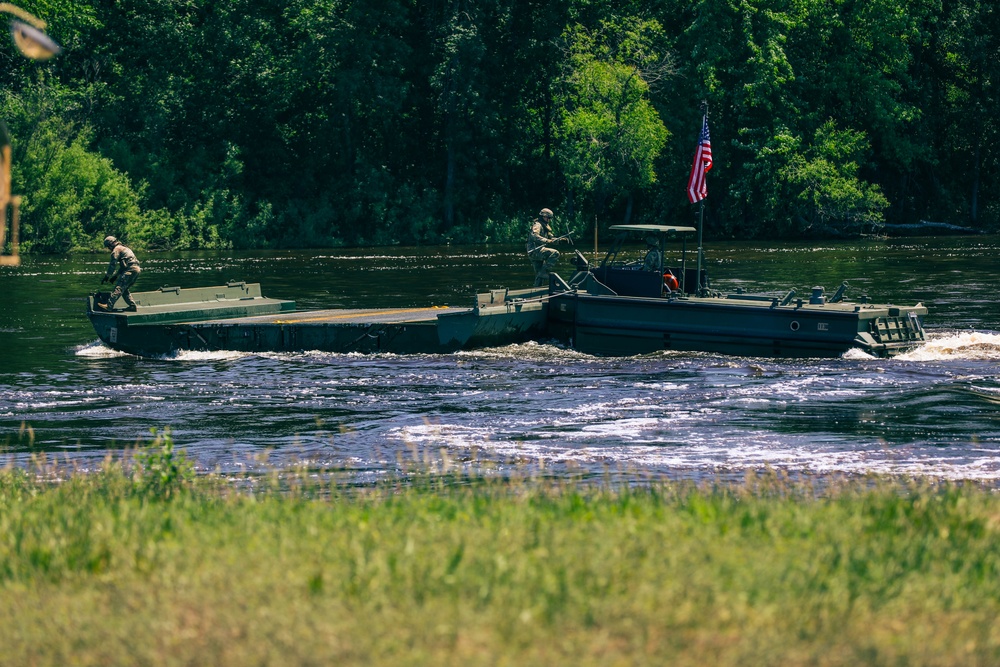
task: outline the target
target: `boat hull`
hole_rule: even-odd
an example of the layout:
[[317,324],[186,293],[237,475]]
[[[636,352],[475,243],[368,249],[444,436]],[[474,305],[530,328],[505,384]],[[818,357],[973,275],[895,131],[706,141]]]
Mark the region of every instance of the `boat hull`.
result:
[[99,292],[88,299],[88,316],[102,342],[115,349],[140,356],[168,355],[181,350],[281,352],[312,350],[342,353],[441,353],[553,339],[588,354],[612,356],[643,354],[664,350],[701,351],[743,356],[790,357],[837,357],[854,347],[877,357],[890,357],[924,343],[922,320],[927,311],[923,306],[897,306],[827,300],[818,293],[808,300],[744,295],[691,296],[674,293],[657,297],[621,296],[589,274],[577,274],[568,285],[555,273],[548,288],[497,290],[477,295],[472,307],[437,307],[295,311],[295,302],[264,298],[258,284],[230,283],[224,286],[187,289],[172,287],[133,295],[139,305],[135,312],[101,310],[108,294]]
[[97,305],[107,300],[106,292],[89,296],[87,313],[101,341],[114,349],[141,356],[164,356],[183,350],[266,352],[285,352],[311,350],[344,353],[442,353],[523,342],[544,336],[546,317],[545,289],[533,289],[516,291],[498,290],[478,295],[472,308],[436,307],[384,309],[343,309],[294,312],[294,302],[263,298],[258,284],[232,283],[226,286],[188,289],[168,288],[131,295],[139,303],[136,311],[103,312]]
[[657,298],[623,297],[611,294],[593,294],[578,290],[552,295],[549,308],[549,335],[583,352],[598,355],[620,355],[649,353],[662,350],[702,351],[743,356],[791,357],[837,357],[855,347],[877,357],[895,356],[924,342],[922,320],[927,310],[921,305],[906,307],[849,303],[808,303],[801,300],[783,304],[774,299],[731,296]]

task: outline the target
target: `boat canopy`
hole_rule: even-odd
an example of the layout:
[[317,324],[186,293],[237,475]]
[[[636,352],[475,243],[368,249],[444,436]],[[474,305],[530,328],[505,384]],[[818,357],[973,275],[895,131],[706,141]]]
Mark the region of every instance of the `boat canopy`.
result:
[[613,225],[608,229],[615,231],[649,233],[669,233],[673,232],[686,233],[698,231],[694,227],[665,225],[636,224],[634,225]]

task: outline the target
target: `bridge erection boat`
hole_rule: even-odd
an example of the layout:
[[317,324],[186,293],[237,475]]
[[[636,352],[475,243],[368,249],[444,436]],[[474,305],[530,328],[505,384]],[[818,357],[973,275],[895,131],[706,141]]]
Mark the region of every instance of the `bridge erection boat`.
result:
[[[924,343],[923,317],[928,311],[922,304],[907,306],[869,303],[866,296],[859,303],[845,300],[846,282],[829,298],[822,287],[814,287],[807,298],[797,298],[794,288],[781,297],[737,293],[726,294],[710,289],[703,267],[690,267],[683,235],[695,232],[695,228],[652,225],[623,225],[610,228],[620,233],[599,266],[591,268],[581,254],[576,252],[576,272],[567,283],[555,275],[551,281],[547,324],[549,336],[587,353],[602,355],[642,354],[665,349],[713,352],[743,356],[789,357],[836,357],[855,347],[875,357],[890,357]],[[627,238],[637,235],[644,237],[648,248],[645,258],[629,260],[625,251]],[[665,243],[674,236],[681,236],[680,262],[671,267],[666,260]]]
[[[138,305],[134,311],[108,311],[95,306],[108,300],[106,291],[88,296],[87,314],[101,340],[111,348],[142,356],[166,355],[182,350],[378,352],[401,353],[444,353],[531,341],[557,341],[583,352],[598,355],[634,355],[666,350],[703,351],[743,356],[790,357],[835,357],[855,348],[876,357],[890,357],[918,346],[925,341],[923,319],[928,310],[921,304],[903,306],[846,300],[846,282],[829,298],[822,287],[814,287],[805,299],[790,290],[783,297],[719,292],[711,289],[699,255],[695,266],[690,266],[685,238],[694,228],[657,225],[623,225],[610,228],[619,235],[599,265],[592,267],[579,251],[574,252],[575,271],[567,281],[554,272],[547,288],[497,289],[476,295],[471,307],[444,307],[296,311],[294,302],[263,297],[260,285],[234,281],[218,287],[163,287],[156,291],[131,293]],[[673,264],[666,259],[667,242],[680,240],[682,249]],[[645,240],[644,256],[633,258],[636,235]]]

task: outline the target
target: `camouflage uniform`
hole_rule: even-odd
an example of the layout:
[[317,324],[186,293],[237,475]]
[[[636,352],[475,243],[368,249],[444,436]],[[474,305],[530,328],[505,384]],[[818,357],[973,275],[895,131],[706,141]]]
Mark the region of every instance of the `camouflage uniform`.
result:
[[107,309],[112,310],[117,299],[122,297],[130,309],[135,309],[137,305],[130,295],[129,289],[135,282],[141,272],[141,268],[133,251],[121,243],[116,241],[111,251],[111,257],[105,277],[109,279],[114,275],[116,269],[120,269],[116,283],[108,301]]
[[539,215],[533,222],[530,229],[526,245],[527,254],[535,272],[535,287],[549,284],[549,273],[554,266],[559,256],[559,251],[546,245],[555,241],[551,234],[549,223],[553,213],[547,209],[543,209]]
[[662,254],[659,248],[659,243],[656,237],[646,237],[647,248],[647,252],[644,259],[643,266],[643,270],[648,271],[660,271],[662,266]]

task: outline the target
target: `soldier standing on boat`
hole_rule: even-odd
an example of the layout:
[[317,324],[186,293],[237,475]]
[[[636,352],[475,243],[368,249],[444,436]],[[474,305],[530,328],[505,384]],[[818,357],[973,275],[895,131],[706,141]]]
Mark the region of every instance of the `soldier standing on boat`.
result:
[[[141,271],[139,263],[133,251],[109,234],[104,241],[105,247],[111,251],[111,258],[105,275],[101,282],[114,282],[115,286],[106,305],[98,302],[97,307],[103,310],[112,310],[118,298],[123,298],[128,306],[129,311],[137,310],[137,305],[130,295],[129,288],[133,285]],[[117,269],[117,277],[114,276]]]
[[647,246],[647,251],[644,258],[643,267],[644,271],[662,271],[663,267],[663,256],[659,246],[659,239],[654,235],[648,235],[645,239]]
[[526,246],[527,254],[535,271],[535,287],[549,285],[549,273],[554,266],[560,254],[557,250],[547,246],[560,240],[552,236],[550,225],[554,213],[548,208],[543,208],[531,225]]

